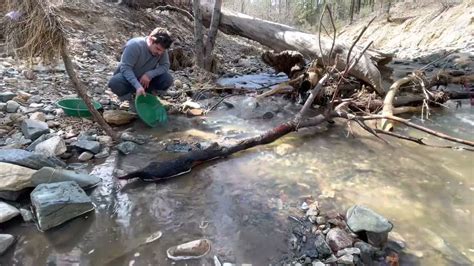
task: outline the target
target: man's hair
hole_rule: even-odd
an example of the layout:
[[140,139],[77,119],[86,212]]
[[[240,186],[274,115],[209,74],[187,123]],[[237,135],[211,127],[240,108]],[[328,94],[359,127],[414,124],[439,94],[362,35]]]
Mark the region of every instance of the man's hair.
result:
[[150,36],[154,44],[155,43],[160,44],[163,48],[168,49],[171,45],[173,42],[170,32],[163,28],[158,28],[160,27],[156,28],[150,33]]

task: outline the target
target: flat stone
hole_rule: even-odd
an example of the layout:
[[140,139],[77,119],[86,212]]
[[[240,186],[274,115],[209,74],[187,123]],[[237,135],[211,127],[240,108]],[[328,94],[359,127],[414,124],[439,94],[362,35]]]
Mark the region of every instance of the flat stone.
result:
[[101,152],[94,155],[95,158],[100,159],[108,157],[110,154],[110,149],[109,147],[105,147]]
[[332,254],[332,252],[329,246],[324,238],[325,237],[321,235],[317,235],[316,237],[315,244],[317,250],[320,258],[323,259],[325,259],[331,256]]
[[28,187],[32,187],[32,181],[31,183],[32,176],[36,171],[29,168],[24,167],[8,163],[0,162],[0,191],[19,191],[23,189]]
[[22,121],[21,129],[25,137],[29,139],[34,140],[44,134],[49,133],[49,129],[48,125],[44,122],[28,119],[26,119]]
[[58,156],[66,152],[67,148],[65,143],[63,139],[59,136],[54,136],[36,145],[35,149],[35,153],[37,153],[42,154],[46,156]]
[[61,182],[66,181],[74,181],[80,186],[85,189],[96,186],[102,180],[96,176],[83,173],[79,171],[69,170],[58,168],[44,167],[34,173],[31,179],[33,186],[36,186],[40,184],[49,183]]
[[343,256],[339,258],[338,257],[337,263],[340,264],[349,265],[353,265],[354,258],[353,255],[347,254]]
[[200,258],[206,255],[210,251],[211,247],[211,242],[206,239],[202,239],[198,240],[191,241],[174,247],[172,247],[167,250],[167,257],[175,261],[180,260],[195,259]]
[[339,250],[352,246],[352,238],[343,230],[339,228],[333,228],[327,233],[326,240],[327,242],[333,251],[336,252]]
[[0,102],[4,102],[6,103],[8,101],[13,99],[16,95],[15,93],[8,91],[6,92],[0,92]]
[[11,100],[9,100],[8,102],[7,100],[6,111],[9,113],[15,113],[18,109],[20,106],[20,104],[15,101]]
[[30,119],[39,121],[44,122],[46,121],[45,114],[42,112],[35,112],[30,115]]
[[4,202],[1,202],[0,200],[0,223],[6,222],[7,221],[19,215],[20,213],[20,211],[16,208]]
[[126,155],[127,155],[133,152],[136,148],[136,144],[134,142],[126,141],[117,145],[116,148],[121,152]]
[[348,226],[353,232],[357,233],[362,231],[366,231],[376,233],[385,233],[391,231],[393,227],[392,223],[382,216],[368,208],[363,206],[356,205],[348,209],[346,216]]
[[94,154],[86,151],[84,152],[83,152],[78,156],[78,160],[83,162],[88,161],[94,157]]
[[18,165],[26,167],[33,169],[39,169],[45,166],[52,167],[66,167],[66,164],[55,157],[52,156],[50,157],[39,154],[37,154],[23,150],[19,149],[0,149],[0,162],[4,162]]
[[47,230],[85,213],[92,211],[94,207],[90,199],[77,183],[72,181],[65,181],[67,182],[62,182],[47,184],[41,184],[36,187],[31,194],[31,202],[34,208],[40,230]]
[[12,235],[8,234],[0,234],[0,255],[1,255],[12,245],[15,240],[15,239]]
[[142,135],[134,134],[132,134],[128,132],[125,132],[121,134],[120,138],[124,141],[130,141],[141,145],[146,143],[147,139],[147,137]]
[[361,252],[359,248],[349,247],[351,248],[346,248],[338,251],[336,255],[338,256],[336,257],[340,257],[345,255],[348,254],[352,255],[357,254],[357,256]]
[[81,139],[74,143],[74,146],[84,150],[92,152],[94,154],[98,153],[100,150],[100,142],[96,141],[87,140],[83,139]]

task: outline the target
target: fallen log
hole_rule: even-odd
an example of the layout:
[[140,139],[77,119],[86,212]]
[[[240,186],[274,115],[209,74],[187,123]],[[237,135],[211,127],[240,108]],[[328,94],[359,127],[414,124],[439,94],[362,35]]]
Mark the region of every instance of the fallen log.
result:
[[[289,26],[251,17],[244,14],[224,9],[221,10],[221,17],[219,27],[221,31],[227,34],[237,35],[251,39],[279,52],[286,50],[291,50],[298,51],[308,58],[317,58],[320,63],[324,62],[328,65],[335,65],[341,71],[346,68],[346,59],[349,53],[350,46],[343,43],[336,42],[332,49],[332,39],[322,36],[320,43],[317,35],[303,32]],[[382,85],[381,75],[377,67],[377,62],[372,59],[375,57],[364,53],[357,65],[350,70],[349,74],[363,81],[371,86],[380,95],[384,95],[386,92]],[[209,24],[211,19],[212,9],[212,5],[201,5],[203,22]],[[358,57],[362,52],[362,48],[355,47],[352,51],[351,57]],[[371,51],[372,55],[377,52]]]

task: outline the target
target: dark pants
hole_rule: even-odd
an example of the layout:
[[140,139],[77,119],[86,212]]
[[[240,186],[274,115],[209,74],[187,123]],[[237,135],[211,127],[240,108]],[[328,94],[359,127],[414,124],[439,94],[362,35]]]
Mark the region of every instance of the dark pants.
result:
[[[108,81],[108,87],[118,96],[123,100],[127,100],[131,99],[131,95],[137,91],[124,77],[121,72],[116,72],[112,78]],[[150,81],[148,89],[145,90],[148,92],[165,91],[172,85],[173,81],[173,77],[167,72],[166,72],[154,78]]]

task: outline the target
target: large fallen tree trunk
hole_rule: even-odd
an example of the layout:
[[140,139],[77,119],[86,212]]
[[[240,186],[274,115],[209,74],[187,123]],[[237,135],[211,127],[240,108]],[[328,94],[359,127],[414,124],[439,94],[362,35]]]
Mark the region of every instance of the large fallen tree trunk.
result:
[[[224,9],[222,8],[219,29],[223,32],[227,34],[239,35],[251,39],[277,51],[290,50],[300,51],[304,56],[315,59],[317,57],[319,62],[324,62],[329,65],[334,65],[337,58],[337,68],[341,71],[345,69],[350,46],[345,44],[336,42],[331,54],[332,40],[321,35],[321,47],[319,47],[319,40],[317,35],[303,32],[289,26],[255,18],[244,14]],[[381,75],[372,56],[364,54],[357,65],[350,70],[349,74],[371,85],[378,94],[383,95],[386,93],[382,85]],[[208,5],[202,5],[202,11],[203,22],[209,24],[212,16],[212,6]],[[362,52],[362,48],[354,47],[351,56],[356,58]]]

